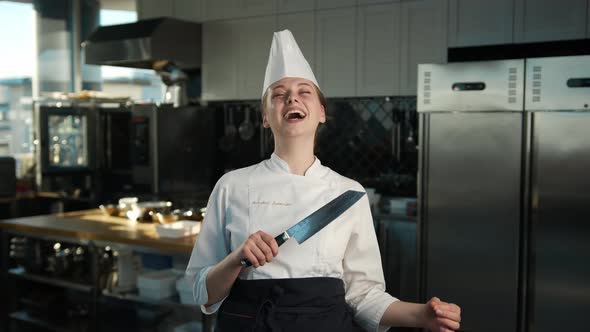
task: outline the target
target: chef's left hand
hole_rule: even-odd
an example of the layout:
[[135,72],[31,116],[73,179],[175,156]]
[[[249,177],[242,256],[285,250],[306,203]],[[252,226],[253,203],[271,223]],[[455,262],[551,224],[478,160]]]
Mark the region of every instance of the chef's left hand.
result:
[[451,332],[459,329],[461,318],[461,308],[455,304],[443,302],[438,297],[434,297],[426,303],[425,327],[431,331],[436,332]]

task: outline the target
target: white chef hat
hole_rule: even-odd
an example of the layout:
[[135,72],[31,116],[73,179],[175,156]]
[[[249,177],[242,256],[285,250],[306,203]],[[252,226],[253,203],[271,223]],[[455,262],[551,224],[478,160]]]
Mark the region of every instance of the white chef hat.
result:
[[262,96],[264,96],[265,91],[275,82],[285,77],[298,77],[312,81],[319,89],[319,85],[308,62],[303,55],[299,47],[292,34],[289,30],[283,30],[274,33],[268,61],[266,69],[262,92]]

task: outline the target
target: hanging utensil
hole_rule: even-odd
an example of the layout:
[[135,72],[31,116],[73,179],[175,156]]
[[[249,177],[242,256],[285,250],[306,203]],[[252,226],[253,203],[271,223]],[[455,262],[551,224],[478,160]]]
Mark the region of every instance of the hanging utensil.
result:
[[405,115],[406,115],[405,120],[405,125],[407,126],[408,134],[405,140],[406,148],[407,151],[411,152],[415,151],[416,148],[416,144],[414,136],[414,132],[412,123],[411,118],[411,112],[406,110]]
[[236,125],[235,127],[234,120],[234,113],[236,109],[230,107],[228,108],[229,114],[229,123],[227,128],[228,136],[229,136],[233,139],[236,136],[237,132]]
[[402,127],[400,118],[399,111],[395,110],[393,111],[392,120],[393,124],[392,129],[392,153],[395,157],[398,163],[401,163],[401,143]]
[[255,132],[254,126],[250,120],[250,108],[246,107],[244,113],[245,111],[245,118],[244,120],[239,127],[239,134],[241,139],[245,141],[247,141],[251,139],[254,135],[254,130]]
[[233,123],[233,110],[225,105],[224,106],[224,136],[222,136],[219,142],[219,147],[222,151],[226,152],[230,152],[234,148],[235,142],[236,129]]

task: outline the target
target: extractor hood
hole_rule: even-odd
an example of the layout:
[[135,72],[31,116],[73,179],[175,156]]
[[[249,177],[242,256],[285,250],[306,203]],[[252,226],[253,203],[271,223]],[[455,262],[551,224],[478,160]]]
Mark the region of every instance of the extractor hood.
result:
[[128,24],[113,25],[100,27],[91,34],[88,40],[82,43],[85,55],[85,64],[104,65],[151,69],[156,69],[155,63],[168,62],[173,63],[177,68],[188,71],[201,68],[201,24],[170,18],[155,18],[143,20]]

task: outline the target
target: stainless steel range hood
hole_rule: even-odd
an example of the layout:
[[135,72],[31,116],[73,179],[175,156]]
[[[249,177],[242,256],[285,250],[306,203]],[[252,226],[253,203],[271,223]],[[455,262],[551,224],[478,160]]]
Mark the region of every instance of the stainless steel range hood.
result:
[[182,70],[192,70],[201,68],[201,24],[169,18],[144,19],[134,23],[107,26],[101,27],[94,31],[87,41],[82,43],[85,55],[85,64],[104,65],[151,69],[156,69],[155,63],[162,61],[170,62]]

